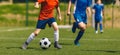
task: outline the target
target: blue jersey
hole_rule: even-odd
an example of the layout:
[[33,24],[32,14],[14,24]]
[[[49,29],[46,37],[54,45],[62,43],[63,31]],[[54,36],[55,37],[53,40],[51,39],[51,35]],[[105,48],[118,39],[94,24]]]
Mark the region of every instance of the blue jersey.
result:
[[95,11],[95,20],[96,20],[100,21],[102,18],[102,12],[104,8],[104,5],[102,4],[95,4],[93,7],[93,8]]
[[91,4],[91,0],[72,0],[73,3],[75,3],[74,10],[74,14],[79,14],[83,16],[86,16],[86,8],[90,6]]

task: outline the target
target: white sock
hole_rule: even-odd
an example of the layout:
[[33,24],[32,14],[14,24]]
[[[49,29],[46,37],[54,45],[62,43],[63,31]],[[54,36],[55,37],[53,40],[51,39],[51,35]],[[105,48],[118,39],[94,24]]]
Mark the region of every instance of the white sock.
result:
[[34,33],[31,33],[26,42],[29,44],[33,39],[34,39],[35,35]]
[[59,31],[54,31],[54,41],[59,41]]

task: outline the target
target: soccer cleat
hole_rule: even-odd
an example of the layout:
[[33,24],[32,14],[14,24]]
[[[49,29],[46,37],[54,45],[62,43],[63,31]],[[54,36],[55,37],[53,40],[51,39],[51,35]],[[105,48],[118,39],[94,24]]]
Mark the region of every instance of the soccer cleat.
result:
[[72,28],[72,32],[75,33],[76,31],[77,25],[74,21]]
[[96,34],[98,34],[98,31],[95,31]]
[[101,30],[100,33],[103,33],[103,30]]
[[74,41],[74,43],[76,46],[80,46],[80,43],[78,41]]
[[63,46],[59,45],[60,44],[56,41],[55,40],[54,47],[59,49],[63,48],[61,47]]
[[28,44],[29,43],[25,42],[22,47],[22,49],[26,50],[28,45]]

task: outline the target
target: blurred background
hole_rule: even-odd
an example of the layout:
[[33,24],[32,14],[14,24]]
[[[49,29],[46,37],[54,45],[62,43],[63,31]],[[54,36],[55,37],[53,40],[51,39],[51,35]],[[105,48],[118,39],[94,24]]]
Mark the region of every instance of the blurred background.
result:
[[[35,26],[38,18],[39,12],[41,10],[34,8],[34,4],[35,0],[0,0],[0,27],[15,26]],[[102,0],[103,4],[105,4],[105,17],[103,19],[104,27],[107,28],[120,28],[120,24],[119,26],[120,22],[120,0]],[[59,25],[71,25],[74,21],[72,14],[69,16],[66,15],[66,14],[68,3],[69,0],[59,0],[60,2],[60,7],[63,20],[64,21],[60,22],[57,19],[57,15],[58,14],[54,14],[54,16],[56,19]],[[88,26],[91,27],[92,27],[93,22],[91,17],[90,19],[89,17]],[[91,0],[94,2],[92,2],[93,4],[97,1],[95,0]],[[56,11],[54,12],[56,13]],[[71,11],[72,13],[72,10]]]

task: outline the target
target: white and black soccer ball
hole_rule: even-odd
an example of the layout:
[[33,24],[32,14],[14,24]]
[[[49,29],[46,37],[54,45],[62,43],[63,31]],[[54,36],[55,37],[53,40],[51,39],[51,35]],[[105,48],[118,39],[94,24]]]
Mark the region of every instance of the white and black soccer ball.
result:
[[49,39],[47,38],[43,38],[39,40],[41,41],[39,43],[41,48],[44,49],[48,49],[51,45],[51,43]]

